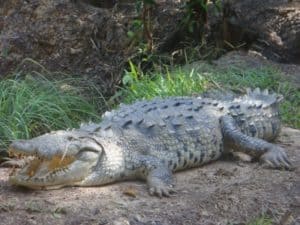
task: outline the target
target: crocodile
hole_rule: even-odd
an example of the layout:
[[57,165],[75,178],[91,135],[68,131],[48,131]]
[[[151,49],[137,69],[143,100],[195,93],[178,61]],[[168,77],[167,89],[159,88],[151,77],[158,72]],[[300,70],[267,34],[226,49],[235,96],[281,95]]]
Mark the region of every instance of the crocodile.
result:
[[102,117],[102,122],[82,124],[78,129],[54,131],[28,140],[14,140],[8,149],[11,154],[24,156],[24,165],[20,168],[16,169],[10,174],[9,181],[14,185],[19,185],[34,189],[54,189],[69,186],[97,186],[128,179],[141,179],[146,181],[150,195],[169,196],[175,191],[173,177],[173,172],[199,166],[218,159],[222,155],[231,151],[247,154],[273,168],[289,169],[293,167],[284,149],[269,142],[276,138],[280,131],[279,102],[284,98],[280,95],[263,90],[250,90],[244,95],[228,99],[219,100],[203,97],[169,97],[164,99],[142,100],[129,105],[121,104],[119,108],[105,113]]

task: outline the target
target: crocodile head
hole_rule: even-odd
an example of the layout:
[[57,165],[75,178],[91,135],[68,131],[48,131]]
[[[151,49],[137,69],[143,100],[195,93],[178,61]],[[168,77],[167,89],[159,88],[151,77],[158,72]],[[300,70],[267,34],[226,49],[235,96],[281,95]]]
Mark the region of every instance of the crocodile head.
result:
[[63,186],[75,185],[87,176],[92,173],[93,168],[96,164],[102,153],[102,146],[86,132],[73,130],[74,131],[59,131],[53,132],[28,140],[18,140],[13,142],[10,146],[9,152],[14,155],[20,155],[24,157],[24,164],[21,169],[16,169],[11,175],[9,179],[12,184],[24,186],[35,189],[50,189],[59,188]]

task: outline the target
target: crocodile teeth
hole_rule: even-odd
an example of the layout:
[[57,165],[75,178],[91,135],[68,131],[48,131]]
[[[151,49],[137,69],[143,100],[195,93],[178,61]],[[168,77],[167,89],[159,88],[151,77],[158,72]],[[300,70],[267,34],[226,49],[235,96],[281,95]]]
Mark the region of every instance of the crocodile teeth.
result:
[[265,95],[269,95],[269,91],[270,90],[267,89],[263,90],[262,94],[263,93]]
[[22,158],[22,163],[20,163],[20,169],[16,169],[10,174],[13,175],[19,171],[23,171],[21,172],[24,173],[30,178],[36,175],[40,168],[46,167],[49,171],[65,170],[69,164],[70,164],[75,161],[75,157],[66,156],[64,157],[60,156],[56,156],[49,160],[42,157],[36,154],[28,156]]

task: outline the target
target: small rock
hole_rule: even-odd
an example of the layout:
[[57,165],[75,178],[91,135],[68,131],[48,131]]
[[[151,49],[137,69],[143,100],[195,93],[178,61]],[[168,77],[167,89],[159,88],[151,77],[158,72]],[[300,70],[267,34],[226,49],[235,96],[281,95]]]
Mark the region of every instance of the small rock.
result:
[[131,187],[127,187],[124,191],[123,189],[123,194],[131,197],[136,198],[137,196],[137,191],[134,187],[130,186]]
[[121,217],[119,218],[112,222],[114,223],[111,224],[116,225],[130,225],[130,223],[128,219],[123,217]]

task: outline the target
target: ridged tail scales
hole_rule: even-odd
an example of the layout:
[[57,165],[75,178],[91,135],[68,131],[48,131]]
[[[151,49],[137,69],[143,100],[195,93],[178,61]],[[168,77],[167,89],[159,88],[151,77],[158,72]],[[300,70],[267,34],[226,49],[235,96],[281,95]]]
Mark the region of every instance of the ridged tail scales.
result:
[[254,89],[253,92],[250,88],[246,88],[247,94],[241,98],[244,100],[248,100],[250,99],[260,101],[263,103],[263,107],[271,107],[279,103],[283,100],[283,96],[280,94],[274,93],[270,94],[268,89],[262,90],[262,91],[258,88]]
[[234,100],[234,102],[230,108],[229,106],[230,114],[220,118],[223,137],[224,137],[224,145],[228,148],[238,151],[240,151],[255,157],[266,163],[270,166],[276,168],[292,169],[292,166],[284,150],[280,147],[265,141],[274,139],[278,134],[280,130],[280,122],[278,110],[278,103],[284,98],[280,95],[276,94],[269,94],[268,90],[262,91],[258,88],[252,91],[249,88],[246,95],[240,98]]
[[241,97],[237,98],[230,102],[228,107],[229,113],[235,120],[242,133],[243,133],[249,136],[258,138],[270,141],[274,140],[278,135],[280,131],[281,125],[279,114],[279,104],[282,100],[284,96],[274,93],[270,94],[268,90],[261,91],[258,87],[254,90],[247,89],[247,94]]

